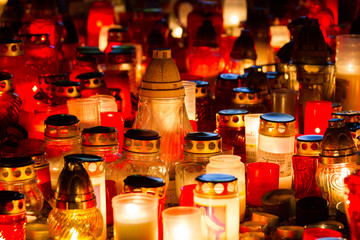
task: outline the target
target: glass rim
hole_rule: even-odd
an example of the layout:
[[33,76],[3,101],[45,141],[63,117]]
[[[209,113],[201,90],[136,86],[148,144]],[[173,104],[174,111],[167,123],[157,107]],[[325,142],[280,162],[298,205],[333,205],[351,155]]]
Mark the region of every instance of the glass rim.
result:
[[176,206],[178,207],[173,207],[163,210],[162,214],[164,221],[165,219],[169,220],[173,220],[181,218],[181,219],[186,218],[193,217],[197,215],[201,216],[202,215],[202,211],[200,208],[187,206]]
[[[111,201],[112,205],[114,208],[120,206],[121,204],[138,203],[148,203],[152,204],[157,207],[158,203],[158,198],[154,195],[143,193],[130,193],[126,194],[120,194],[113,197]],[[150,207],[148,205],[144,207]]]
[[340,34],[342,35],[337,35],[336,38],[336,40],[341,39],[357,39],[359,38],[360,40],[360,35],[358,34]]

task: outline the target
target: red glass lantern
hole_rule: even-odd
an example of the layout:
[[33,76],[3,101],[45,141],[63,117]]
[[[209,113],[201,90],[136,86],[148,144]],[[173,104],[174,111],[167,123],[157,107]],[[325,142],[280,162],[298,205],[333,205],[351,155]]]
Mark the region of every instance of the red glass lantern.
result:
[[318,134],[323,135],[325,132],[328,126],[328,120],[332,118],[332,114],[333,110],[332,107],[332,103],[329,101],[308,101],[306,102],[305,111],[304,130],[304,134]]
[[25,196],[19,192],[11,191],[0,191],[0,239],[11,239],[26,240],[26,221],[27,223],[26,217]]
[[360,170],[357,170],[357,171],[344,179],[345,187],[345,206],[347,218],[348,218],[351,237],[351,240],[356,240],[360,238],[360,223],[359,219],[360,207],[360,193],[359,189],[360,183]]
[[104,77],[104,73],[98,72],[87,72],[89,73],[84,73],[77,76],[76,75],[76,80],[80,81],[81,90],[81,96],[85,98],[88,97],[95,95],[103,95],[101,94],[107,95],[109,92],[107,88],[106,87]]
[[114,8],[111,2],[112,1],[104,0],[95,0],[90,4],[89,9],[87,23],[87,34],[86,41],[88,46],[99,46],[99,34],[102,27],[106,26],[110,26],[114,24],[115,17],[114,12]]

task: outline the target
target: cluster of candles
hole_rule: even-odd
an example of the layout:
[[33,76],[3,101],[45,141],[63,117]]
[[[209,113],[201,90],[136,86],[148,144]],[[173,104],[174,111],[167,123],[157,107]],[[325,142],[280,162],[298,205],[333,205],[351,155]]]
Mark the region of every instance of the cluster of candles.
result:
[[[336,223],[337,230],[320,227],[318,223],[346,210],[352,240],[358,239],[359,177],[356,153],[360,126],[360,104],[354,100],[360,91],[359,76],[360,37],[356,35],[338,35],[336,41],[335,65],[332,61],[319,20],[299,17],[286,25],[271,26],[272,40],[262,38],[251,24],[251,13],[247,26],[256,32],[238,28],[246,19],[246,1],[202,2],[178,1],[178,21],[165,41],[166,26],[161,24],[162,14],[157,11],[134,12],[128,29],[117,25],[114,6],[108,1],[95,0],[89,6],[87,25],[86,46],[64,41],[64,26],[60,23],[55,1],[33,0],[29,20],[14,34],[5,31],[0,42],[0,102],[7,110],[0,112],[0,122],[6,130],[6,138],[1,143],[0,176],[0,239],[35,239],[40,237],[58,239],[107,239],[108,227],[113,227],[114,238],[118,240],[137,239],[166,240],[189,239],[265,239],[274,231],[278,239],[318,239],[322,237],[343,237],[341,223]],[[278,226],[280,222],[296,217],[296,226]],[[38,224],[40,214],[46,214],[47,224]],[[247,209],[263,207],[247,217]],[[51,205],[52,211],[46,212],[45,204]],[[263,72],[264,68],[272,71],[275,65],[276,72]],[[274,49],[279,50],[275,64]],[[119,14],[126,19],[130,17],[126,14]]]

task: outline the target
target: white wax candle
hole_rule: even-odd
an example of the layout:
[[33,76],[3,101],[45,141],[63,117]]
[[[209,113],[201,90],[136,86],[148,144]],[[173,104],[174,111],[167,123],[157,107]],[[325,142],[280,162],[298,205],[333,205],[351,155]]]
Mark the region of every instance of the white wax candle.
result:
[[292,175],[289,175],[291,176],[281,177],[279,179],[279,189],[292,189]]

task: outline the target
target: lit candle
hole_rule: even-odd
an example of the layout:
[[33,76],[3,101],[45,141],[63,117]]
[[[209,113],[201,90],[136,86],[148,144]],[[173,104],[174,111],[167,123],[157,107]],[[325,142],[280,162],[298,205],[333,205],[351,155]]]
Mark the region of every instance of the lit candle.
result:
[[340,99],[336,99],[337,101],[341,101],[343,106],[343,110],[360,110],[360,103],[355,100],[357,96],[360,91],[360,83],[359,85],[360,77],[360,60],[359,55],[360,49],[359,45],[360,41],[360,36],[356,35],[340,35],[336,37],[336,56],[335,60],[336,64],[336,88],[337,96],[340,96]]
[[113,198],[112,201],[114,212],[114,239],[117,240],[137,239],[150,240],[158,240],[158,213],[157,215],[158,207],[158,200],[155,196],[147,194],[130,193],[130,194],[119,195]]
[[246,152],[246,162],[248,163],[252,162],[256,162],[257,156],[258,138],[259,132],[260,116],[263,114],[248,114],[246,115],[245,116],[245,132]]
[[164,240],[186,240],[195,239],[199,240],[204,239],[203,230],[202,217],[202,213],[201,209],[194,207],[173,207],[167,209],[163,211],[163,218]]

